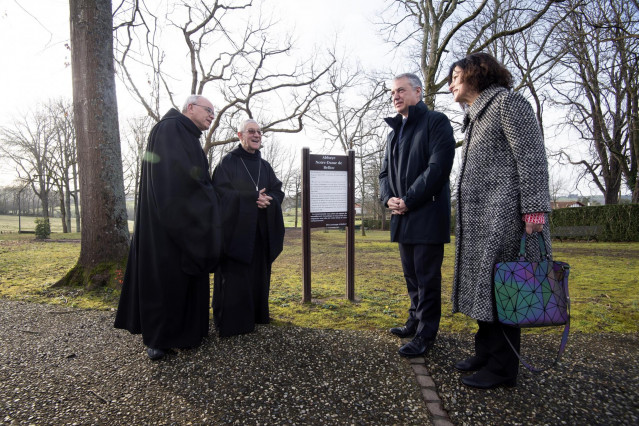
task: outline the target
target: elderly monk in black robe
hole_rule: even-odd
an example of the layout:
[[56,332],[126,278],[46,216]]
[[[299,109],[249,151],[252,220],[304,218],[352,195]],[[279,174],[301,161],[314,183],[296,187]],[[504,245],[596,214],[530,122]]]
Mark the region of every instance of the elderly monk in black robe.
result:
[[270,286],[271,265],[283,248],[284,226],[281,205],[284,198],[281,181],[277,178],[270,164],[260,156],[262,133],[257,122],[250,119],[242,123],[238,132],[241,144],[224,157],[213,172],[213,184],[219,194],[224,236],[223,240],[224,254],[214,277],[213,315],[220,336],[226,337],[254,331],[255,325],[269,323],[269,310],[268,301]]
[[209,275],[216,266],[221,249],[221,235],[217,196],[210,179],[208,162],[199,141],[202,131],[208,129],[214,117],[213,105],[203,96],[193,95],[186,100],[181,113],[172,108],[151,131],[142,166],[136,223],[114,327],[128,330],[134,334],[142,334],[149,358],[157,361],[173,348],[191,348],[199,345],[203,337],[208,336],[210,284]]

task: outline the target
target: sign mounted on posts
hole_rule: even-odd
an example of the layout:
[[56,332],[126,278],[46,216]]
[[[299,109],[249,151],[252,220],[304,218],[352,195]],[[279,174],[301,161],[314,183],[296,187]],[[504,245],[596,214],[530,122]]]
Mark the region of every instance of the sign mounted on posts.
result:
[[303,302],[311,302],[311,228],[324,227],[344,227],[346,231],[346,296],[350,301],[354,301],[354,160],[354,151],[350,149],[347,156],[322,155],[310,155],[310,148],[302,148],[302,209],[303,295]]
[[310,199],[310,227],[347,227],[348,199],[348,156],[318,155],[309,155]]

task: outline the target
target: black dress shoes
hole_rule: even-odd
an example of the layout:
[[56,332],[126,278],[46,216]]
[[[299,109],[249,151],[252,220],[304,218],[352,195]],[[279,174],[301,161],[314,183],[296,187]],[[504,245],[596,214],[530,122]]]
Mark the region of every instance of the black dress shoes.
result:
[[154,361],[162,358],[167,354],[164,350],[156,348],[147,347],[147,354],[149,358],[150,359]]
[[516,386],[516,377],[505,377],[497,375],[486,370],[481,370],[471,375],[461,378],[461,382],[468,387],[479,389],[489,389],[496,388],[501,386],[506,387],[512,387]]
[[408,343],[404,345],[399,349],[399,353],[401,356],[411,358],[425,355],[429,351],[433,344],[433,341],[420,336],[416,336]]
[[454,364],[454,368],[459,371],[463,372],[467,372],[476,371],[480,369],[486,365],[487,361],[485,358],[480,357],[476,356],[473,356],[469,358],[458,362]]
[[416,329],[416,327],[412,327],[408,326],[404,325],[406,326],[390,328],[389,332],[401,338],[411,337],[415,335]]

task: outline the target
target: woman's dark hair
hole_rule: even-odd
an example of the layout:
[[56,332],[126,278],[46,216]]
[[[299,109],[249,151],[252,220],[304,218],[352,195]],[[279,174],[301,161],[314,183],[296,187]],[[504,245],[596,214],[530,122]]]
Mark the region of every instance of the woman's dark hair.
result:
[[477,52],[469,55],[451,65],[448,76],[448,83],[451,83],[453,71],[458,67],[462,70],[461,80],[471,88],[477,92],[481,92],[491,85],[497,85],[509,89],[513,88],[513,81],[511,73],[491,55],[483,52]]

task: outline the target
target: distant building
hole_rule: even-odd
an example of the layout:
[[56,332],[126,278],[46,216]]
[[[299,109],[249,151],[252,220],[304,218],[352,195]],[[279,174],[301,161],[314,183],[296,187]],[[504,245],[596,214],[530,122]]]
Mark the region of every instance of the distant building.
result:
[[584,204],[578,201],[573,200],[571,201],[561,201],[551,202],[551,207],[553,210],[556,209],[565,208],[582,207],[585,205]]

